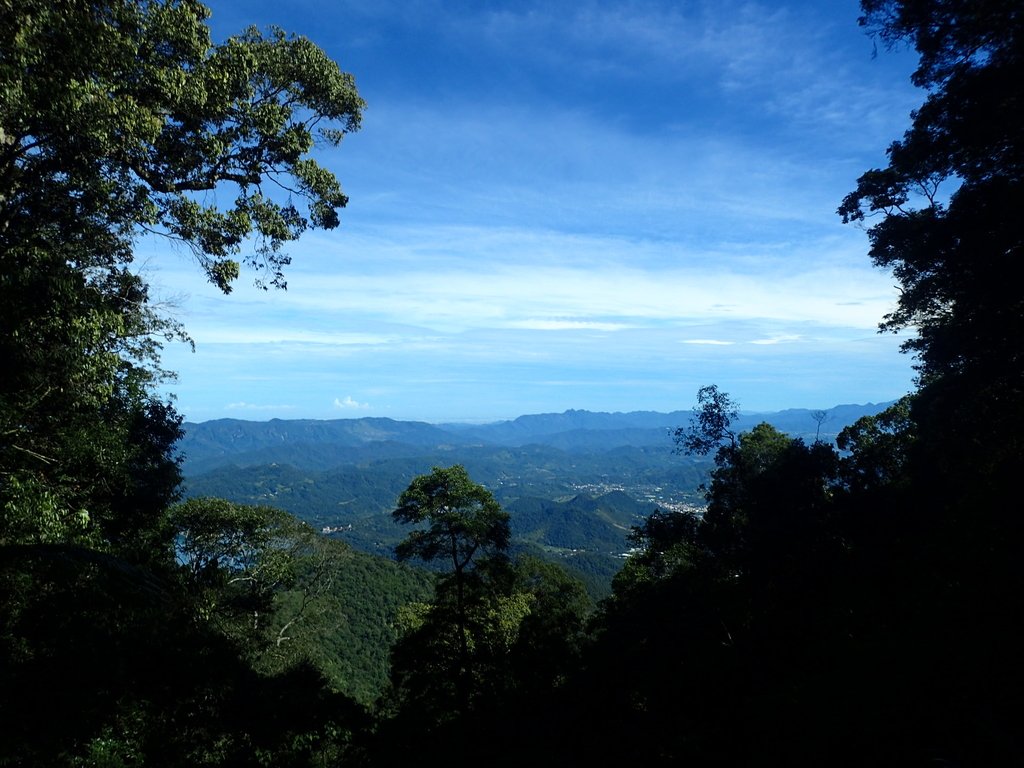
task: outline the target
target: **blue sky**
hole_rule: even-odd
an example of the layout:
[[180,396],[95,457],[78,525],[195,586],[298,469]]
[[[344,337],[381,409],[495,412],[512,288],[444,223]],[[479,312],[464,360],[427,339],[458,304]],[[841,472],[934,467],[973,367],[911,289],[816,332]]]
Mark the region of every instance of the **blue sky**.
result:
[[245,27],[275,25],[313,39],[354,76],[368,105],[362,129],[317,159],[336,173],[351,201],[337,231],[311,232],[292,247],[287,291],[259,292],[245,275],[227,298],[208,285],[186,255],[159,239],[140,242],[137,259],[159,297],[194,336],[197,351],[169,344],[163,362],[177,373],[177,407],[190,420],[384,416],[432,421],[497,419],[576,408],[611,411],[687,409],[703,384],[716,383],[750,411],[884,401],[900,396],[912,386],[911,360],[897,351],[902,337],[877,334],[877,323],[895,303],[894,279],[870,266],[864,230],[842,224],[834,211],[862,171],[884,163],[884,148],[901,134],[922,95],[908,84],[913,55],[878,51],[858,25],[856,2],[387,2],[213,0],[211,25],[218,40]]

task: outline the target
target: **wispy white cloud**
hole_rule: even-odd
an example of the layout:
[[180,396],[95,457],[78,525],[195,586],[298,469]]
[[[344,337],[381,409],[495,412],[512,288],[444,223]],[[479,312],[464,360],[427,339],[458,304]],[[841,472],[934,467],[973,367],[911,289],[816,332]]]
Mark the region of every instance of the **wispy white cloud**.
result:
[[795,342],[800,341],[803,337],[799,334],[782,334],[770,338],[758,339],[753,340],[749,343],[760,345],[772,345]]
[[355,400],[350,396],[347,395],[343,398],[335,398],[333,404],[336,409],[347,410],[366,410],[370,409],[370,405],[367,403],[362,403]]
[[[760,318],[845,324],[871,329],[892,305],[895,294],[882,276],[856,270],[819,270],[774,277],[770,281],[761,276],[737,274],[724,270],[641,270],[623,266],[598,270],[524,266],[484,266],[473,272],[429,271],[393,277],[359,275],[325,278],[319,287],[303,288],[301,303],[309,310],[335,308],[378,317],[389,322],[404,322],[447,331],[477,327],[564,328],[566,323],[606,329],[704,318]],[[860,305],[844,301],[853,290],[861,293]],[[537,317],[561,316],[558,321],[537,324]]]
[[[858,9],[855,2],[825,6],[724,0],[682,3],[667,2],[518,4],[462,14],[445,29],[453,45],[482,52],[485,58],[512,56],[526,68],[565,73],[564,82],[610,81],[609,91],[622,84],[649,87],[652,82],[671,86],[683,93],[713,89],[725,96],[734,95],[739,105],[776,115],[795,123],[825,125],[852,138],[873,128],[883,129],[893,106],[911,108],[905,78],[889,82],[889,88],[869,87],[872,47],[866,36],[850,37],[860,43],[836,51],[836,32],[855,28]],[[853,67],[849,54],[857,54]],[[650,109],[643,116],[653,119]]]
[[630,328],[629,324],[579,320],[547,319],[531,319],[516,320],[506,323],[505,327],[527,330],[550,331],[580,330],[613,332]]
[[[788,260],[762,244],[701,253],[675,243],[509,230],[499,236],[485,229],[462,228],[455,239],[448,230],[417,229],[395,231],[392,244],[379,251],[371,239],[351,244],[323,243],[297,260],[306,262],[292,275],[288,293],[258,294],[245,303],[211,293],[193,301],[182,317],[199,344],[287,343],[322,352],[328,348],[347,354],[368,348],[437,349],[451,345],[456,334],[482,329],[618,332],[705,322],[761,321],[773,327],[752,331],[747,340],[797,333],[777,325],[808,322],[847,326],[870,332],[895,303],[896,293],[889,278],[865,265],[843,266],[854,243],[821,241],[791,246]],[[347,249],[357,248],[365,259],[352,261]],[[436,247],[445,256],[432,259],[423,252]],[[711,328],[706,338],[724,338]]]

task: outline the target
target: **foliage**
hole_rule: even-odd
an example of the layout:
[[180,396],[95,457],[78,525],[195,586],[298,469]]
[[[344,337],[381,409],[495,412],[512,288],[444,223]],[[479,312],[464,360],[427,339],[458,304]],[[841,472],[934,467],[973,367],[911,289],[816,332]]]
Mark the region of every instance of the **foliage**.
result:
[[458,653],[441,663],[449,669],[447,677],[458,693],[453,703],[461,713],[468,709],[473,687],[475,653],[473,646],[479,636],[474,630],[474,620],[486,582],[476,566],[481,562],[496,568],[502,567],[510,538],[509,517],[486,488],[473,482],[463,466],[457,465],[448,468],[435,468],[430,474],[417,477],[400,496],[392,518],[401,523],[426,523],[428,527],[415,530],[395,548],[400,561],[414,556],[425,561],[442,560],[451,567],[451,574],[439,583],[436,604],[436,619],[427,623],[434,635],[452,633]]
[[[541,755],[539,743],[513,723],[533,729],[535,717],[542,721],[552,694],[561,688],[577,668],[585,618],[591,605],[583,585],[554,563],[522,555],[511,562],[493,559],[480,562],[466,588],[466,620],[460,627],[453,577],[440,579],[433,601],[408,606],[403,613],[403,633],[392,652],[394,689],[387,702],[389,718],[382,721],[372,752],[380,764],[396,764],[415,759],[471,764],[487,756],[504,766],[527,745],[527,754]],[[455,677],[451,671],[461,666],[464,636],[470,658],[466,678]]]
[[313,604],[309,603],[309,592],[304,586],[315,573],[303,571],[303,566],[314,568],[319,560],[298,563],[299,577],[295,586],[276,595],[273,609],[283,617],[300,616],[301,626],[292,631],[288,652],[281,657],[275,646],[269,660],[278,662],[306,658],[329,679],[331,686],[367,706],[384,693],[388,685],[391,648],[399,638],[402,612],[406,606],[425,603],[434,594],[433,574],[380,557],[354,551],[341,541],[318,537],[317,546],[327,550],[330,567]]
[[[5,724],[0,753],[11,764],[308,764],[319,757],[337,756],[362,716],[349,700],[331,693],[321,673],[298,664],[268,677],[235,637],[214,631],[204,601],[217,591],[219,609],[241,597],[220,578],[239,564],[233,555],[207,557],[191,588],[185,589],[174,568],[175,532],[164,512],[177,497],[180,474],[173,447],[180,435],[180,417],[156,392],[161,342],[186,336],[151,299],[147,285],[131,267],[135,238],[154,231],[190,249],[209,279],[226,291],[239,271],[238,257],[255,269],[258,283],[283,286],[284,245],[310,226],[332,228],[345,201],[336,180],[308,157],[316,129],[329,145],[357,127],[362,104],[349,77],[307,40],[251,30],[216,47],[210,43],[206,8],[191,0],[113,0],[96,3],[15,0],[0,3],[0,351],[5,366],[0,382],[0,712]],[[278,557],[277,541],[266,541],[257,559],[259,601],[280,609],[265,566]],[[299,569],[292,586],[298,589],[310,571]]]
[[1021,126],[1024,122],[1019,88],[1024,70],[1020,41],[1021,13],[1018,3],[1002,0],[978,4],[954,0],[865,0],[862,23],[889,44],[910,41],[922,56],[913,82],[931,91],[902,139],[889,146],[889,167],[867,171],[839,209],[844,221],[858,221],[877,213],[881,219],[870,227],[871,257],[877,266],[892,268],[902,287],[898,307],[883,323],[884,330],[917,326],[919,334],[904,345],[919,356],[923,376],[965,372],[980,366],[1018,366],[1022,310],[1020,292],[1003,278],[1012,273],[1023,247],[1014,212],[1022,193]]
[[[450,571],[438,580],[433,601],[407,606],[402,615],[403,633],[392,652],[393,691],[387,702],[388,719],[382,722],[372,752],[382,764],[397,764],[413,758],[462,764],[492,752],[496,743],[507,741],[509,718],[524,718],[537,707],[538,698],[564,684],[577,662],[583,622],[590,605],[583,585],[555,564],[524,555],[511,562],[504,554],[508,543],[508,519],[486,489],[472,482],[463,468],[458,466],[418,477],[400,498],[396,518],[429,522],[431,528],[406,540],[409,551],[450,560]],[[479,550],[487,550],[487,557],[474,557]]]
[[442,559],[449,563],[455,576],[464,573],[478,555],[496,555],[505,550],[509,543],[509,518],[488,490],[472,481],[463,466],[457,465],[448,468],[435,468],[430,474],[417,477],[401,495],[392,516],[396,522],[408,524],[427,523],[427,528],[414,530],[395,550],[400,561],[414,557],[427,561]]
[[[876,477],[889,480],[873,490],[869,520],[885,509],[890,517],[887,536],[875,535],[873,545],[889,556],[895,540],[906,568],[888,562],[889,575],[901,585],[900,600],[914,620],[898,619],[905,640],[906,666],[915,670],[922,689],[930,691],[936,741],[945,745],[945,753],[962,762],[1016,762],[1021,752],[1005,736],[1013,730],[1008,713],[996,707],[986,715],[954,722],[943,714],[942,703],[998,701],[1024,683],[1024,669],[1014,648],[1021,640],[1019,594],[1024,587],[1014,543],[1022,536],[1021,520],[1005,502],[1015,496],[1024,462],[1023,360],[1020,344],[1024,302],[1014,275],[1024,249],[1017,211],[1024,196],[1024,138],[1021,87],[1024,77],[1024,16],[1018,3],[1001,0],[972,3],[955,0],[865,0],[863,24],[888,44],[911,43],[921,56],[913,82],[929,91],[905,135],[889,147],[887,168],[867,171],[839,209],[845,220],[873,222],[868,231],[874,263],[893,270],[902,291],[896,310],[884,320],[883,329],[917,328],[904,346],[917,357],[921,383],[904,417],[896,413],[891,426],[850,434],[868,449],[851,482],[877,486]],[[924,667],[941,663],[951,684],[941,691],[929,683]],[[910,649],[927,637],[942,637],[940,652],[913,655]]]
[[[251,31],[216,46],[210,43],[206,8],[191,0],[82,3],[20,0],[3,4],[0,43],[0,343],[6,369],[0,392],[2,540],[12,542],[74,540],[136,550],[162,507],[173,500],[179,478],[170,448],[180,435],[180,418],[154,394],[153,385],[166,376],[158,367],[159,341],[183,336],[183,330],[153,307],[145,282],[130,270],[134,238],[153,230],[189,247],[210,279],[227,291],[239,265],[233,260],[252,234],[259,240],[254,254],[244,258],[271,284],[283,285],[283,243],[298,236],[307,225],[333,227],[344,198],[335,179],[307,157],[319,123],[323,140],[336,144],[343,132],[357,128],[362,104],[349,77],[307,40]],[[263,192],[264,183],[279,185],[310,204],[307,215]],[[124,531],[128,507],[146,507],[132,528]],[[212,200],[222,199],[235,186],[234,206],[222,212]],[[122,505],[122,488],[148,483]],[[219,193],[203,200],[200,191]]]
[[270,507],[248,507],[217,499],[192,499],[170,509],[168,515],[184,585],[200,618],[231,639],[236,646],[245,650],[255,667],[265,672],[278,671],[303,658],[310,624],[322,619],[332,575],[339,568],[337,549],[330,547],[314,530],[287,513]]
[[505,505],[511,516],[512,533],[517,540],[534,542],[551,550],[570,555],[581,549],[612,556],[620,556],[625,550],[627,545],[625,532],[634,521],[649,514],[653,509],[654,504],[637,502],[620,490],[596,496],[580,492],[563,502],[533,497],[520,497]]
[[487,687],[496,683],[496,667],[517,641],[521,623],[530,612],[532,596],[521,592],[506,592],[481,579],[473,579],[465,597],[461,614],[452,580],[443,578],[438,584],[432,602],[407,605],[399,615],[400,638],[392,650],[392,678],[398,703],[407,713],[415,712],[417,717],[432,722],[443,722],[477,705]]
[[61,255],[14,248],[0,251],[0,325],[0,354],[6,362],[0,393],[0,543],[13,544],[72,541],[136,552],[153,544],[146,531],[158,520],[161,508],[174,499],[180,475],[171,448],[180,435],[180,417],[153,395],[151,387],[161,376],[155,368],[155,343],[150,335],[173,330],[147,307],[147,290],[138,278],[118,268],[102,278],[88,279]]
[[190,765],[313,765],[319,756],[341,755],[352,732],[365,727],[365,714],[346,697],[331,692],[326,680],[314,669],[300,664],[272,677],[256,672],[227,638],[196,617],[194,606],[169,573],[158,574],[103,553],[55,545],[21,549],[0,559],[0,712],[6,727],[0,730],[0,764],[9,765],[80,766],[119,756],[129,764]]
[[[1010,764],[1022,757],[1011,708],[1001,706],[1024,681],[1019,654],[1021,577],[1014,548],[1022,527],[1004,500],[1014,497],[1021,466],[1021,294],[1011,279],[1022,245],[1014,211],[1021,196],[1021,12],[1017,3],[950,0],[863,0],[863,23],[888,44],[911,41],[922,56],[914,81],[930,92],[902,140],[889,147],[889,167],[866,172],[839,209],[845,221],[869,221],[872,260],[893,271],[902,288],[897,309],[883,320],[882,330],[917,329],[904,348],[917,356],[920,386],[914,395],[841,431],[837,451],[817,441],[809,446],[762,425],[734,439],[713,419],[676,433],[697,451],[718,447],[705,514],[699,518],[659,513],[635,530],[642,552],[627,563],[594,626],[595,640],[586,657],[590,676],[579,681],[587,718],[627,728],[632,738],[604,753],[649,764],[678,762],[859,765],[878,761]],[[716,418],[723,410],[701,398],[702,412]]]
[[[214,47],[205,22],[209,10],[192,0],[82,3],[20,0],[3,4],[0,39],[0,342],[6,369],[0,389],[1,541],[12,542],[72,540],[138,550],[163,505],[173,500],[178,477],[170,447],[180,435],[178,415],[155,396],[152,386],[165,376],[158,367],[159,340],[183,336],[182,330],[155,310],[143,279],[130,271],[134,238],[153,230],[189,247],[210,279],[227,291],[239,266],[233,259],[253,234],[258,241],[254,254],[244,258],[270,284],[283,285],[284,244],[310,226],[334,227],[345,200],[334,177],[307,157],[317,131],[330,144],[358,126],[362,104],[350,78],[309,41],[274,31],[267,38],[253,30]],[[282,205],[263,190],[264,182],[284,187],[290,200]],[[222,199],[235,186],[234,204],[222,212],[212,200]],[[292,197],[309,201],[305,216],[293,206]],[[139,506],[135,522],[126,530],[126,511]],[[148,484],[123,500],[123,489]]]
[[866,493],[873,489],[890,488],[905,481],[907,476],[909,455],[914,443],[915,426],[911,417],[911,397],[907,396],[876,416],[865,417],[841,432],[836,442],[839,449],[849,454],[844,464],[844,477],[848,487],[857,492]]
[[332,686],[367,705],[381,694],[387,682],[389,649],[398,637],[399,614],[407,605],[427,600],[433,591],[433,578],[427,573],[354,551],[342,542],[323,536],[293,516],[272,507],[239,505],[222,499],[198,498],[172,507],[167,514],[175,536],[179,572],[199,624],[229,638],[255,668],[266,674],[281,672],[301,663],[310,663],[329,679]]
[[[206,22],[210,10],[193,0],[112,1],[90,4],[17,0],[4,6],[0,87],[5,95],[0,108],[0,210],[4,244],[49,251],[58,243],[78,243],[79,269],[104,268],[129,258],[130,241],[139,227],[164,233],[189,247],[210,279],[226,292],[240,270],[234,257],[253,234],[260,244],[244,261],[266,275],[270,285],[284,285],[282,244],[299,236],[307,226],[334,228],[346,200],[335,178],[307,156],[316,139],[337,145],[344,133],[358,128],[363,104],[350,77],[309,40],[273,30],[266,36],[254,29],[213,46]],[[229,197],[234,188],[233,206],[224,211],[195,193],[217,191],[217,198]],[[290,199],[282,205],[263,189],[266,182],[285,191]],[[305,215],[292,203],[295,197],[309,202]]]
[[638,585],[647,584],[687,568],[693,563],[696,554],[695,547],[700,518],[692,512],[669,512],[657,510],[631,530],[630,539],[638,551],[631,555],[613,581],[615,591],[621,594]]
[[[633,539],[641,550],[630,557],[613,583],[613,594],[593,621],[592,642],[583,656],[588,675],[577,680],[576,698],[562,706],[581,706],[596,725],[577,725],[585,732],[611,728],[614,722],[630,734],[627,739],[605,742],[601,752],[586,753],[585,759],[631,759],[653,764],[699,763],[842,763],[845,758],[828,747],[840,732],[829,714],[815,708],[822,696],[851,694],[842,681],[844,664],[858,666],[861,660],[847,652],[858,623],[847,602],[851,555],[840,457],[832,447],[788,437],[763,423],[719,449],[707,493],[708,509],[702,514],[661,511],[634,528]],[[844,733],[841,739],[851,754],[861,756],[865,743]]]
[[731,446],[735,444],[736,434],[729,428],[739,415],[738,406],[727,393],[720,392],[716,384],[699,388],[698,394],[698,404],[694,407],[690,425],[686,428],[681,427],[676,429],[673,436],[678,448],[685,453],[705,455],[720,447],[727,437]]

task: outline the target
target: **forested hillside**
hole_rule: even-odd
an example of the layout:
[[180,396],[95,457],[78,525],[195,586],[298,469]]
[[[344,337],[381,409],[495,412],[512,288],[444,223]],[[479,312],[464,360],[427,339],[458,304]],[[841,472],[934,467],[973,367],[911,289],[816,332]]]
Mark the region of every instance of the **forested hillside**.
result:
[[[843,222],[865,226],[874,265],[892,272],[901,293],[880,328],[904,332],[919,375],[914,392],[880,412],[856,417],[829,442],[824,413],[795,435],[761,420],[745,422],[727,388],[708,383],[669,434],[662,465],[644,445],[580,450],[616,416],[571,412],[484,427],[444,428],[379,420],[217,425],[191,432],[194,468],[185,498],[178,448],[183,420],[161,395],[160,342],[187,332],[154,303],[132,262],[141,236],[170,238],[193,255],[201,277],[226,293],[243,273],[266,287],[284,286],[289,244],[310,229],[335,229],[347,200],[336,178],[309,155],[360,127],[363,104],[351,77],[307,39],[251,30],[214,45],[205,7],[192,0],[7,1],[0,9],[0,527],[0,766],[783,765],[1017,765],[1024,762],[1017,698],[1023,685],[1021,519],[1013,503],[1023,471],[1024,294],[1012,276],[1024,250],[1018,212],[1024,199],[1024,11],[1017,0],[861,0],[861,23],[880,46],[912,46],[923,100],[904,135],[888,146],[886,167],[864,171],[838,209]],[[627,530],[628,556],[598,605],[560,562],[583,529],[598,551]],[[317,506],[341,526],[372,518],[389,526],[398,563],[354,551],[298,518]],[[710,471],[701,509],[670,509],[611,486],[666,481],[668,466],[689,482],[702,466]],[[310,465],[288,465],[273,458],[284,437]],[[638,422],[610,429],[624,439],[653,427]],[[263,183],[290,190],[286,200],[263,195]],[[345,517],[357,503],[378,512],[368,518]],[[229,443],[245,460],[226,464]]]
[[[189,497],[218,496],[240,503],[275,505],[363,551],[389,557],[404,534],[390,519],[396,498],[412,479],[436,466],[465,465],[474,479],[490,489],[509,512],[516,545],[533,545],[587,579],[593,598],[605,597],[630,545],[627,539],[631,528],[657,508],[681,510],[704,506],[703,486],[713,465],[707,458],[676,452],[671,433],[690,419],[690,412],[609,414],[573,411],[562,414],[542,414],[486,425],[432,425],[375,418],[322,421],[309,420],[257,422],[230,420],[184,425],[185,435],[178,447],[184,457],[184,492]],[[737,430],[766,420],[796,437],[820,429],[810,410],[795,410],[778,413],[739,416]],[[840,406],[818,412],[822,440],[885,406]]]

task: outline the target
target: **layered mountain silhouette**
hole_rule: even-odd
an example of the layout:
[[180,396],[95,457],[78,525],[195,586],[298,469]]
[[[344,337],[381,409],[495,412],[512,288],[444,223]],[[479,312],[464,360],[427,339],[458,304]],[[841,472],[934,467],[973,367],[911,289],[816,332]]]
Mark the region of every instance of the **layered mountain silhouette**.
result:
[[[322,469],[377,460],[414,457],[428,451],[457,456],[471,449],[540,445],[574,453],[601,453],[625,447],[672,449],[671,431],[689,423],[691,411],[610,413],[570,410],[560,413],[525,415],[512,420],[480,425],[436,424],[376,417],[330,420],[272,420],[263,422],[227,419],[185,424],[185,435],[180,444],[186,475],[199,474],[223,465],[248,466],[276,463],[311,469]],[[839,406],[826,410],[820,427],[811,409],[792,409],[769,413],[742,413],[735,426],[742,431],[764,421],[797,438],[831,440],[845,427],[863,416],[877,413],[891,403]]]

